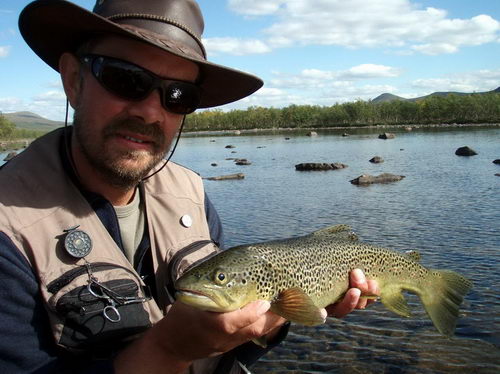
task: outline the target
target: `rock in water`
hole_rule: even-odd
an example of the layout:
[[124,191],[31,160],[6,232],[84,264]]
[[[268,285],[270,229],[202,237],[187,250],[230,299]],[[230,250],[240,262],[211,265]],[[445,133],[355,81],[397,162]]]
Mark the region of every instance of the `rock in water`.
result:
[[395,138],[395,134],[391,133],[383,133],[378,136],[379,139],[393,139]]
[[333,170],[342,169],[348,167],[347,165],[340,163],[301,163],[294,166],[297,171],[318,171]]
[[383,163],[384,161],[382,157],[378,156],[374,156],[373,158],[369,160],[372,163]]
[[399,181],[406,177],[401,175],[396,175],[388,173],[384,173],[377,176],[367,175],[362,175],[350,181],[352,184],[361,185],[365,185],[377,183],[389,183]]
[[456,155],[461,156],[472,156],[477,155],[477,151],[476,153],[474,150],[467,146],[463,146],[463,147],[458,148],[455,152]]

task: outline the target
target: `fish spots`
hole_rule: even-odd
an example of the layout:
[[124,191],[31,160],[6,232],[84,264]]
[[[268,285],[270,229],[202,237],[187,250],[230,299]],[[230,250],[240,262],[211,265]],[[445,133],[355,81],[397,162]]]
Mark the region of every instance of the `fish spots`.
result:
[[[317,306],[322,307],[336,301],[347,289],[349,282],[349,272],[355,268],[361,268],[367,277],[391,282],[410,279],[404,282],[424,283],[429,275],[429,271],[406,255],[382,248],[350,240],[339,240],[312,235],[300,238],[294,238],[231,248],[208,260],[192,270],[198,283],[210,282],[223,287],[229,298],[250,301],[257,299],[271,300],[283,291],[293,288],[300,288]],[[250,292],[254,299],[245,299]]]

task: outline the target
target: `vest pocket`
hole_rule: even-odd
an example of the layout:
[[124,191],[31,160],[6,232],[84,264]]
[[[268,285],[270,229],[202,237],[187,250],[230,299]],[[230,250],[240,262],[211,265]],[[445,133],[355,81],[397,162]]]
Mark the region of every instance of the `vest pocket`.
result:
[[98,286],[90,284],[78,287],[60,297],[56,305],[56,310],[63,320],[63,327],[59,341],[59,344],[69,348],[83,349],[92,345],[93,349],[110,341],[118,341],[141,332],[145,330],[151,326],[148,314],[142,304],[144,300],[139,295],[139,288],[135,281],[130,279],[116,279],[97,284],[106,288],[105,292]]
[[52,327],[58,345],[71,350],[100,351],[104,352],[109,350],[110,342],[124,341],[149,328],[152,324],[144,304],[151,302],[151,297],[140,281],[139,277],[131,270],[121,266],[104,262],[94,262],[73,268],[48,284],[47,289],[53,296],[49,298],[49,306],[57,319]]

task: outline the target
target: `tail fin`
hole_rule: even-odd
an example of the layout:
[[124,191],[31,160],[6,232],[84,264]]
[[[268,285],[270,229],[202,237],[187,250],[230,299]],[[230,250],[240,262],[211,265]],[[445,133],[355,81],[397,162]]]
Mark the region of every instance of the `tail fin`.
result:
[[431,287],[425,289],[421,289],[419,293],[420,297],[425,309],[438,331],[444,335],[449,336],[453,335],[459,314],[459,307],[463,300],[463,298],[472,287],[472,282],[458,274],[452,271],[442,270],[430,270],[431,274]]

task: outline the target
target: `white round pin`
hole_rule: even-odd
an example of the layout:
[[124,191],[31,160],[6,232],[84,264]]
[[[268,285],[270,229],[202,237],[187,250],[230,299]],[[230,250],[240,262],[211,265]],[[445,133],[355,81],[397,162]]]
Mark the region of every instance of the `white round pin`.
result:
[[180,220],[181,224],[185,227],[188,228],[192,226],[193,222],[192,218],[189,215],[185,214],[187,215],[183,215]]

